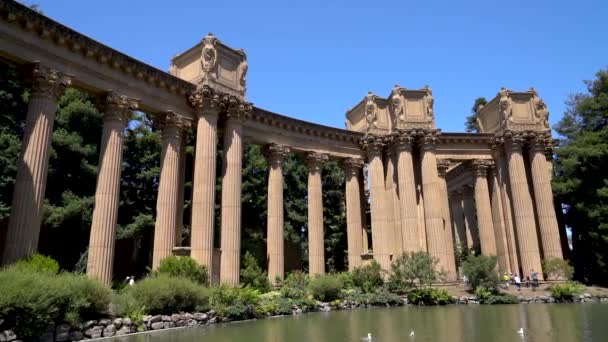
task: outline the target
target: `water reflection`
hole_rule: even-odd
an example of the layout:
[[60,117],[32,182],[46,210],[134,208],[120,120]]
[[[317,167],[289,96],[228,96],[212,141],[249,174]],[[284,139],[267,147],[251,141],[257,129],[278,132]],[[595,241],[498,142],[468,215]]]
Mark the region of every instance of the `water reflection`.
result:
[[[305,315],[176,330],[114,339],[121,342],[151,342],[162,341],[181,342],[208,341],[219,342],[238,341],[253,342],[257,341],[280,342],[361,342],[368,333],[372,333],[374,342],[420,341],[478,342],[495,341],[499,342],[598,341],[608,340],[608,325],[604,322],[608,314],[608,305],[602,304],[529,304],[519,305],[483,306],[479,305],[434,307],[412,307],[360,310],[326,313],[317,313]],[[517,332],[521,327],[524,331],[523,337]],[[415,337],[409,336],[411,330],[415,331]]]

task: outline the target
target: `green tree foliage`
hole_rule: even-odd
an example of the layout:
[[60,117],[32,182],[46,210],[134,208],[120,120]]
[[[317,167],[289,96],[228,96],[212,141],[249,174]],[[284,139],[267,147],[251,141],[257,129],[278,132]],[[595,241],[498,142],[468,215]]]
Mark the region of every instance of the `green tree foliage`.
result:
[[429,287],[432,283],[444,278],[444,272],[437,270],[439,260],[425,252],[420,251],[414,252],[404,253],[391,264],[391,271],[387,285],[393,292],[402,293],[417,286],[424,287]]
[[471,288],[475,290],[479,287],[483,287],[484,289],[493,293],[497,293],[497,288],[499,281],[498,275],[496,270],[497,260],[496,256],[473,255],[469,255],[462,265],[462,272],[469,280]]
[[483,106],[487,104],[487,100],[483,97],[478,97],[480,98],[475,99],[474,103],[471,109],[471,114],[466,117],[465,126],[466,133],[467,132],[476,132],[476,133],[480,131],[480,128],[477,121],[477,112],[480,106]]
[[154,275],[164,275],[172,277],[180,277],[189,279],[198,284],[203,286],[208,285],[208,268],[204,265],[200,265],[193,259],[189,257],[170,256],[163,259],[156,270],[154,271]]
[[246,252],[242,259],[242,266],[240,274],[240,280],[242,285],[250,287],[256,289],[262,293],[270,292],[271,286],[266,273],[262,270],[254,256],[248,252]]
[[379,264],[374,260],[368,264],[354,269],[350,273],[350,279],[352,283],[353,287],[358,288],[361,292],[366,293],[371,293],[375,291],[379,288],[383,286],[384,282],[383,276],[383,272]]
[[312,295],[316,300],[327,302],[335,300],[339,298],[342,289],[344,285],[339,276],[332,274],[327,274],[323,275],[320,275],[311,280],[309,284],[309,288]]
[[555,127],[561,138],[557,151],[553,187],[556,200],[565,207],[564,217],[566,225],[572,229],[573,258],[575,270],[575,278],[584,282],[604,285],[608,285],[608,200],[608,147],[608,70],[600,70],[593,81],[585,81],[587,92],[573,95],[567,103],[568,107],[563,117]]
[[542,268],[547,280],[548,279],[559,280],[571,280],[574,273],[574,269],[567,260],[559,258],[551,258],[543,261],[543,266]]

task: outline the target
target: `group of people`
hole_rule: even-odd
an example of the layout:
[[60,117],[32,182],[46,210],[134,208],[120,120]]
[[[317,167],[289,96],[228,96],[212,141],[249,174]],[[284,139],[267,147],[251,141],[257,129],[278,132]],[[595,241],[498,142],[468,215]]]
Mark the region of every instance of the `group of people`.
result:
[[[518,291],[521,291],[522,282],[522,278],[519,274],[515,274],[511,272],[505,272],[502,277],[505,284],[507,288],[511,285],[515,285]],[[531,285],[534,292],[539,285],[538,272],[531,270],[530,274],[526,276],[525,281],[525,287],[529,288]]]

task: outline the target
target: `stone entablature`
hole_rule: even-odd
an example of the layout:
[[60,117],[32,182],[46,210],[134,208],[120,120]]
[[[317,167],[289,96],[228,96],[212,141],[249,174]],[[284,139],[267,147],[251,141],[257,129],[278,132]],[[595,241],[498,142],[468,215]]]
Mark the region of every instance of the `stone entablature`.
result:
[[493,133],[494,132],[502,132],[507,130],[518,131],[550,131],[548,120],[549,113],[546,105],[542,99],[538,97],[537,92],[532,88],[524,92],[518,92],[502,88],[497,95],[484,106],[480,106],[477,112],[477,121],[480,127],[481,132]]

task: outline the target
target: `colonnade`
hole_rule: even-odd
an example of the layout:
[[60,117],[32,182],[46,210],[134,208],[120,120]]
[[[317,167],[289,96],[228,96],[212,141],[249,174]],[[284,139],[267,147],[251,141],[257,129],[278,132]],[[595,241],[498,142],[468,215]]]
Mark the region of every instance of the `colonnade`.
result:
[[[322,151],[297,149],[303,155],[308,169],[308,250],[310,275],[325,273],[325,255],[323,226],[322,167],[330,158],[339,159],[345,171],[346,224],[349,268],[360,267],[369,245],[364,210],[366,206],[364,167],[367,161],[371,214],[372,256],[385,269],[389,269],[392,261],[404,252],[425,251],[439,260],[438,266],[446,272],[448,281],[457,278],[454,245],[479,249],[483,255],[497,255],[500,270],[541,270],[541,258],[561,257],[561,248],[550,184],[550,164],[545,155],[551,137],[533,132],[503,132],[494,139],[493,158],[465,161],[474,175],[472,183],[448,192],[451,160],[438,159],[436,151],[441,133],[434,129],[406,129],[385,136],[367,134],[361,138],[361,150],[367,159],[331,156]],[[223,143],[220,242],[220,282],[238,285],[241,248],[241,189],[243,146],[243,124],[251,116],[252,105],[237,97],[203,86],[187,96],[193,113],[155,112],[155,120],[160,124],[162,149],[155,224],[152,267],[156,269],[162,259],[172,254],[180,239],[183,218],[184,130],[191,127],[196,129],[192,206],[190,255],[199,263],[212,268],[214,251],[216,158],[219,130],[223,130]],[[9,263],[35,252],[37,247],[48,164],[48,153],[57,101],[64,88],[70,84],[70,76],[37,64],[33,69],[33,83],[2,263]],[[116,226],[119,203],[123,134],[130,112],[138,109],[138,100],[110,91],[105,94],[103,130],[87,267],[88,274],[107,284],[111,282]],[[283,162],[293,147],[272,143],[264,147],[269,166],[268,188],[267,247],[268,275],[271,281],[284,278],[284,251]]]

